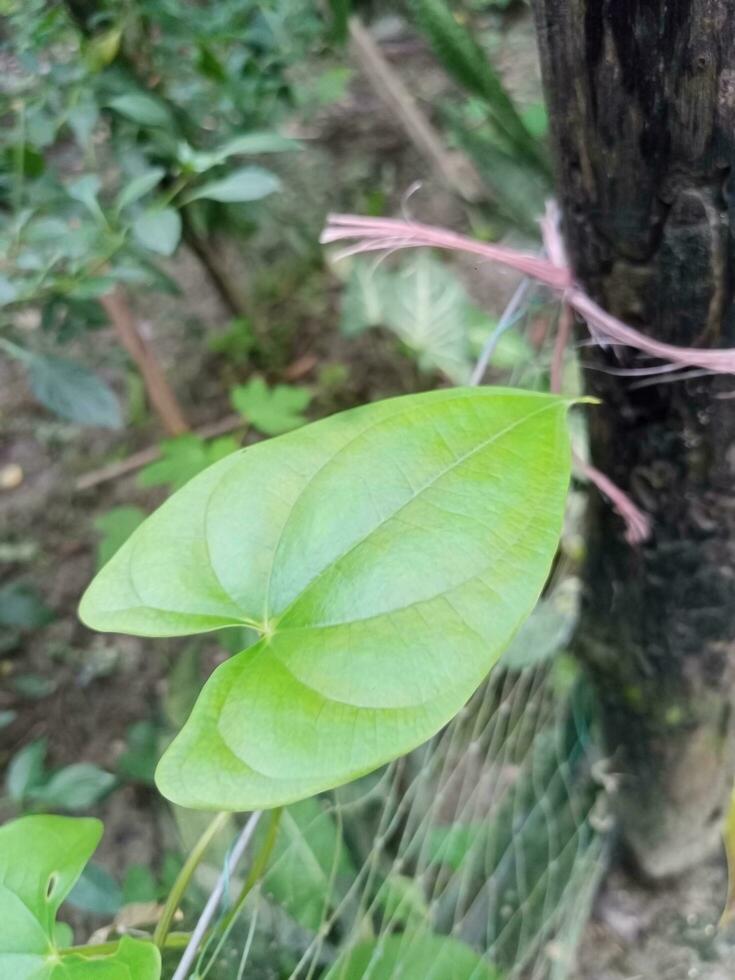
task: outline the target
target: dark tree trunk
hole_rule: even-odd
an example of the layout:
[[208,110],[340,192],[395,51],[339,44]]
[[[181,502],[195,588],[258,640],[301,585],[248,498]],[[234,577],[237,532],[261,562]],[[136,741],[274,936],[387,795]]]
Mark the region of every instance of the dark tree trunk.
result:
[[[633,351],[585,354],[598,370],[587,371],[589,387],[605,404],[590,412],[593,460],[653,516],[653,539],[638,549],[626,545],[618,518],[601,501],[592,499],[585,599],[578,648],[600,696],[608,744],[621,780],[616,805],[623,836],[643,872],[655,877],[682,871],[716,847],[735,772],[735,400],[735,381],[711,376],[639,387],[633,380],[599,372],[599,368],[642,366]],[[567,246],[578,279],[607,310],[662,341],[688,346],[735,346],[735,174],[735,2],[731,0],[534,0]]]

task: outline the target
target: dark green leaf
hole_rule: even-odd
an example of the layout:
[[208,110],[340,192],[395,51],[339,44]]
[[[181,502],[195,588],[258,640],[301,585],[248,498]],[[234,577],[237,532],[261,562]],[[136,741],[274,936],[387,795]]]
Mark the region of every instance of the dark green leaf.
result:
[[32,798],[46,808],[74,811],[85,809],[95,804],[111,791],[116,783],[115,776],[90,763],[77,763],[62,768],[52,775],[45,784],[33,790],[31,794]]
[[4,275],[0,275],[0,307],[7,305],[15,301],[18,295],[17,287]]
[[503,663],[508,669],[519,670],[531,667],[548,660],[568,643],[571,638],[576,621],[578,598],[575,579],[568,579],[565,583],[539,602],[534,611],[521,627],[503,656]]
[[119,403],[115,394],[99,377],[80,364],[66,359],[36,355],[32,355],[28,368],[29,383],[34,396],[47,408],[56,414],[80,425],[95,426],[117,429],[122,426],[122,417]]
[[0,710],[0,730],[9,726],[17,719],[17,711],[10,709]]
[[197,69],[206,77],[220,83],[226,82],[227,78],[227,73],[221,62],[210,48],[201,41],[198,45]]
[[101,866],[91,862],[86,867],[68,897],[69,904],[81,910],[103,917],[112,917],[118,912],[123,903],[123,896],[119,885],[112,875]]
[[5,782],[6,791],[11,800],[17,803],[22,803],[30,791],[42,784],[45,778],[45,771],[46,739],[40,739],[27,745],[13,756],[8,766]]
[[280,189],[280,180],[275,174],[263,168],[255,166],[250,166],[235,171],[221,179],[206,184],[194,190],[189,197],[189,201],[194,201],[200,199],[208,199],[226,203],[249,202],[260,200]]
[[109,103],[109,107],[130,120],[143,126],[160,127],[168,127],[173,123],[170,114],[165,104],[152,96],[141,93],[131,92],[112,99]]
[[179,729],[183,725],[191,712],[202,684],[201,657],[200,645],[197,641],[187,645],[175,661],[167,676],[164,710],[169,721]]
[[14,627],[22,629],[36,629],[46,625],[54,618],[54,614],[45,604],[34,587],[26,583],[20,582],[12,582],[0,588],[0,627]]
[[96,174],[87,174],[78,178],[67,185],[67,193],[75,200],[83,204],[92,215],[98,219],[101,215],[101,210],[97,198],[97,196],[101,188],[101,180]]
[[145,513],[141,508],[130,506],[123,506],[114,508],[107,512],[98,516],[94,520],[95,529],[102,535],[98,545],[97,556],[97,568],[101,567],[114,555],[146,517]]
[[178,246],[181,237],[182,223],[180,213],[172,208],[147,210],[137,217],[133,224],[134,235],[141,245],[153,252],[166,256],[172,255]]
[[383,880],[375,899],[382,909],[384,927],[407,926],[416,926],[430,923],[431,915],[420,883],[413,878],[395,873],[391,873]]
[[497,131],[503,138],[507,148],[544,173],[549,173],[543,149],[527,129],[500,77],[471,33],[458,22],[445,0],[412,0],[412,5],[419,23],[438,57],[448,72],[464,87],[484,100]]
[[333,36],[337,42],[341,43],[345,41],[347,37],[348,20],[351,12],[352,5],[351,0],[329,0],[329,4],[332,20],[332,32]]
[[12,685],[15,690],[24,697],[34,700],[42,699],[48,696],[56,690],[57,683],[54,679],[47,677],[43,677],[37,674],[30,673],[16,675],[13,679]]
[[223,355],[229,360],[235,362],[245,362],[250,354],[257,347],[257,341],[250,322],[247,318],[239,317],[231,321],[227,330],[221,333],[215,334],[208,339],[208,347],[212,352]]
[[158,167],[154,167],[130,181],[122,190],[118,196],[117,201],[117,208],[121,210],[134,203],[154,189],[158,185],[165,175],[165,169]]
[[122,890],[123,904],[155,902],[158,897],[159,890],[155,878],[149,868],[144,865],[135,864],[128,867],[126,871]]
[[248,133],[235,137],[224,144],[216,152],[222,162],[232,155],[253,155],[295,151],[301,148],[301,144],[297,141],[283,136],[275,132],[259,131]]
[[338,902],[340,895],[340,879],[353,880],[355,870],[351,863],[333,816],[318,800],[310,799],[286,808],[281,815],[275,847],[263,885],[266,894],[272,897],[301,925],[316,931],[324,920],[326,913]]
[[77,104],[71,107],[67,114],[66,120],[75,137],[77,143],[83,150],[88,147],[99,117],[99,110],[92,97],[89,93],[86,97],[82,96]]
[[489,832],[488,825],[464,823],[457,823],[449,825],[432,828],[427,839],[427,850],[429,859],[434,863],[446,865],[455,871],[459,871],[472,851],[484,843]]
[[153,783],[154,771],[159,758],[158,743],[158,732],[155,725],[149,721],[140,721],[129,727],[126,738],[127,747],[119,759],[117,768],[120,775],[128,779],[144,783]]

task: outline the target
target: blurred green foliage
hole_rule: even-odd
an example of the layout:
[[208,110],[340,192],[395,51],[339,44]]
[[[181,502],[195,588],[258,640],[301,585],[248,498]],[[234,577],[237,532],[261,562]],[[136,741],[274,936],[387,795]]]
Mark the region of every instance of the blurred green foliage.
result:
[[[227,2],[205,7],[162,0],[130,0],[124,4],[76,0],[55,4],[6,0],[0,12],[0,53],[10,67],[0,85],[0,108],[6,124],[0,137],[0,334],[5,354],[24,364],[33,393],[45,406],[77,424],[121,425],[119,402],[106,382],[77,363],[46,355],[47,348],[107,322],[96,302],[117,285],[164,290],[176,288],[158,263],[186,239],[200,250],[213,228],[247,234],[258,224],[260,202],[280,188],[280,178],[264,165],[246,160],[298,149],[298,144],[273,130],[296,100],[287,69],[322,44],[323,22],[313,5],[302,0],[255,3]],[[18,314],[30,304],[41,312],[40,331],[20,330]]]

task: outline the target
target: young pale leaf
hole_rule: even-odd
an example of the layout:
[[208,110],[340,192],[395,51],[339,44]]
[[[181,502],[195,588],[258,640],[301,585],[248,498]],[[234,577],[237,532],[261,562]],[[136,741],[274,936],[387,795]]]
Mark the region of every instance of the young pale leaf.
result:
[[411,931],[381,939],[363,942],[340,956],[326,975],[325,980],[362,980],[368,976],[371,980],[393,980],[398,977],[405,980],[501,980],[501,974],[470,947],[455,939],[425,931]]
[[357,334],[370,327],[383,326],[392,330],[413,353],[422,368],[440,370],[456,383],[462,383],[469,378],[471,363],[469,348],[469,327],[474,311],[461,283],[448,266],[424,250],[407,259],[398,271],[385,270],[371,261],[355,260],[342,302],[341,330],[348,336]]
[[202,473],[147,520],[96,577],[83,598],[79,614],[91,628],[153,636],[180,635],[247,623],[259,629],[262,639],[220,666],[208,681],[188,722],[158,764],[157,782],[164,795],[184,806],[244,810],[288,803],[351,780],[418,746],[449,721],[481,682],[537,601],[557,546],[569,477],[568,401],[544,394],[487,388],[443,390],[384,401],[341,414],[236,453]]
[[188,200],[208,199],[225,203],[250,202],[262,199],[280,189],[280,180],[275,174],[263,168],[254,166],[239,169],[219,180],[213,181],[198,188],[189,196]]
[[145,211],[137,217],[133,224],[133,232],[140,244],[151,251],[161,255],[168,256],[172,255],[178,246],[181,237],[182,221],[179,212],[172,208],[159,208]]
[[273,436],[283,434],[303,425],[307,421],[303,413],[311,401],[311,393],[307,388],[287,385],[277,385],[271,390],[261,378],[253,378],[245,385],[234,388],[231,392],[231,401],[234,408],[251,424],[263,434]]
[[28,377],[31,390],[38,401],[54,413],[80,425],[95,426],[117,429],[122,425],[120,405],[114,392],[96,375],[78,363],[62,358],[32,355],[28,365]]
[[356,336],[368,328],[386,325],[384,302],[389,293],[393,288],[393,275],[371,261],[356,261],[352,267],[347,285],[342,295],[340,327],[345,336]]
[[466,325],[470,308],[469,300],[460,282],[447,266],[424,249],[393,278],[391,288],[384,299],[385,325],[392,329],[416,355],[419,365],[426,369],[437,368],[458,384],[468,380],[470,371]]
[[100,71],[112,62],[117,56],[122,39],[123,33],[122,29],[117,26],[91,37],[83,46],[83,61],[92,73]]
[[100,840],[102,829],[100,821],[52,816],[28,816],[0,827],[0,977],[16,980],[88,980],[91,973],[101,980],[157,980],[160,976],[160,957],[154,944],[124,937],[111,951],[98,955],[93,959],[59,950],[58,939],[68,942],[56,927],[55,918],[61,904],[73,887]]

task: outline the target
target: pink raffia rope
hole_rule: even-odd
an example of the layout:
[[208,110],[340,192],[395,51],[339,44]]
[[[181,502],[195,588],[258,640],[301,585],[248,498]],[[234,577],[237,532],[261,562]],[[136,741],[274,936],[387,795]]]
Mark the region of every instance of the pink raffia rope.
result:
[[[685,348],[653,340],[605,311],[574,282],[558,226],[558,214],[552,205],[542,223],[546,250],[550,258],[541,258],[509,247],[484,243],[449,230],[412,221],[338,214],[330,215],[321,237],[322,244],[353,242],[340,251],[337,258],[375,251],[389,251],[406,248],[429,247],[466,252],[497,263],[536,280],[559,294],[563,304],[562,331],[555,348],[552,373],[554,385],[560,386],[562,359],[572,320],[564,311],[564,307],[577,313],[586,323],[593,341],[599,344],[626,346],[663,361],[670,370],[695,367],[714,373],[735,374],[735,349]],[[640,544],[651,535],[651,520],[626,493],[604,474],[575,455],[575,463],[582,473],[608,498],[625,522],[627,540],[632,544]]]
[[638,507],[628,495],[616,484],[602,472],[573,453],[574,463],[593,485],[607,498],[624,521],[626,526],[625,539],[632,546],[640,545],[650,537],[652,529],[652,523],[650,517]]
[[605,311],[575,283],[567,265],[559,267],[550,259],[541,258],[509,247],[489,244],[438,227],[396,219],[375,218],[336,214],[329,216],[321,238],[323,245],[348,240],[355,244],[341,251],[337,257],[411,247],[430,247],[467,252],[498,263],[535,279],[558,293],[587,324],[591,335],[596,342],[624,345],[677,366],[702,368],[714,373],[735,374],[735,350],[680,347],[653,340]]
[[568,269],[559,269],[547,260],[508,247],[488,244],[438,227],[394,219],[364,217],[338,214],[328,216],[327,223],[320,240],[323,245],[352,240],[356,243],[338,254],[338,258],[370,251],[412,247],[432,247],[471,253],[509,267],[556,290],[565,290],[573,284]]
[[[650,537],[652,528],[650,519],[616,483],[573,451],[572,455],[574,466],[608,499],[625,523],[625,538],[631,546],[640,545]],[[551,369],[551,391],[561,393],[563,360],[566,347],[570,338],[573,324],[573,309],[569,301],[569,290],[562,297],[561,310]],[[544,246],[553,264],[561,268],[568,268],[566,251],[560,230],[560,215],[555,202],[549,202],[541,224]]]

